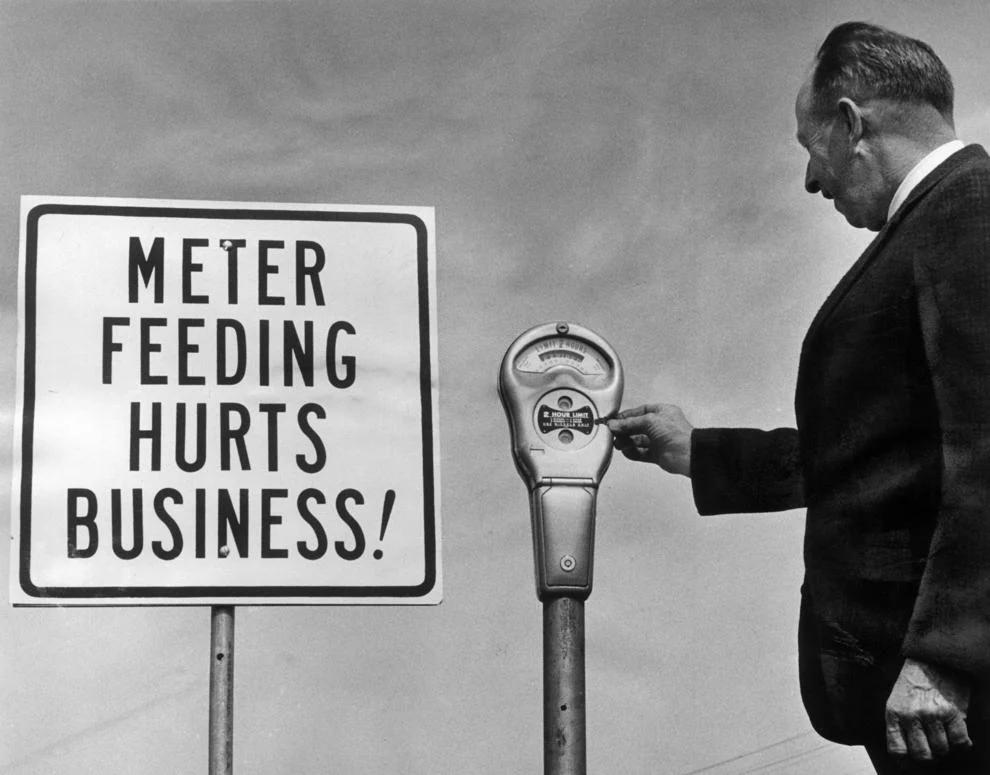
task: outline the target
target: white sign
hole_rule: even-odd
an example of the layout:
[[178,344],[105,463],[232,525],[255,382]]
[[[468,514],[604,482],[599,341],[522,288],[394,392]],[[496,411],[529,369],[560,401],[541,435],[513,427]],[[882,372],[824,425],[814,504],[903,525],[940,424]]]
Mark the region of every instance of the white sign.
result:
[[21,214],[19,364],[13,493],[12,602],[31,605],[194,604],[372,604],[439,603],[441,594],[436,385],[437,368],[434,219],[432,208],[23,197]]

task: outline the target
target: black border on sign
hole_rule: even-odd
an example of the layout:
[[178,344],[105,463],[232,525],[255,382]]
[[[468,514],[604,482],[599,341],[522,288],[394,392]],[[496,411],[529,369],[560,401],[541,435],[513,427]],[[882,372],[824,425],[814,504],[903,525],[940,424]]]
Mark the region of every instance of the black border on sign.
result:
[[[186,207],[91,205],[60,203],[36,205],[27,215],[26,230],[24,314],[24,379],[20,508],[20,556],[19,579],[22,590],[31,597],[42,599],[156,598],[177,599],[176,606],[194,598],[414,598],[426,596],[436,585],[437,558],[433,456],[428,244],[427,227],[419,217],[404,213],[304,210],[234,209]],[[422,582],[414,586],[337,587],[306,586],[258,587],[186,586],[149,587],[37,587],[30,578],[30,558],[35,369],[36,301],[38,225],[41,218],[47,214],[246,220],[321,221],[408,224],[416,230],[420,342],[420,387],[423,451],[425,574]],[[201,605],[212,604],[206,599]]]

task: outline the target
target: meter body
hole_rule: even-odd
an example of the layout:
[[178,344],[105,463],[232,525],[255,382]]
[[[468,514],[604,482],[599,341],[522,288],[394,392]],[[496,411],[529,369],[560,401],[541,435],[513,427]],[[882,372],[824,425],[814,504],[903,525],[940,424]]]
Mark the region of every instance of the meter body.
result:
[[558,595],[585,599],[591,593],[597,488],[611,460],[612,437],[603,420],[618,410],[622,398],[623,376],[620,361],[611,346],[595,333],[574,323],[549,323],[527,330],[514,341],[504,356],[499,373],[499,393],[509,421],[514,462],[529,491],[535,557],[537,593],[541,600]]

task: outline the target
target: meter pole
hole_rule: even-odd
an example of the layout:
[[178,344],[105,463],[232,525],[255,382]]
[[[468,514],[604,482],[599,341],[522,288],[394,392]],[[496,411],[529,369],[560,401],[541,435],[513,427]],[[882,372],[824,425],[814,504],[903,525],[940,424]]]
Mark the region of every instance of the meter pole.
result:
[[211,646],[209,712],[209,775],[232,775],[233,719],[234,617],[234,606],[212,606],[211,611]]
[[585,659],[584,602],[576,597],[549,597],[543,601],[544,707],[544,775],[586,775]]

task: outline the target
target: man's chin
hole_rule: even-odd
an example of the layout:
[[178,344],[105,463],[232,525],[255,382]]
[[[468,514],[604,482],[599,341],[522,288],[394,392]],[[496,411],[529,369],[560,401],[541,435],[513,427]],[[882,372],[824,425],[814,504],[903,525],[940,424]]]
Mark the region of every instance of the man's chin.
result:
[[882,221],[878,224],[869,223],[862,217],[858,214],[845,212],[836,205],[836,210],[844,217],[848,224],[854,228],[861,229],[866,229],[874,232],[879,231],[883,225]]
[[865,229],[874,232],[879,232],[883,227],[886,221],[882,220],[877,222],[867,222],[866,220],[856,216],[843,213],[844,216],[851,227],[858,229]]
[[840,203],[838,199],[833,199],[833,205],[837,212],[842,215],[850,226],[859,229],[866,229],[875,232],[881,231],[886,221],[885,217],[881,216],[876,220],[871,220],[869,214],[853,210],[847,210],[843,207],[840,207]]
[[854,213],[847,212],[840,208],[838,201],[836,199],[833,204],[837,212],[844,217],[848,224],[855,228],[861,228],[862,225]]

